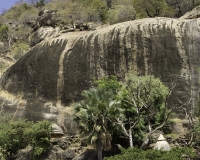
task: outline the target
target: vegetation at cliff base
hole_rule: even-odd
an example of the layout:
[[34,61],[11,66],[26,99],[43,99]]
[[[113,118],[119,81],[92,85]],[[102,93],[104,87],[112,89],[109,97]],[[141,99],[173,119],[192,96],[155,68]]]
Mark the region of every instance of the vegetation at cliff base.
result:
[[[184,159],[186,155],[192,159],[196,156],[192,148],[174,148],[168,152],[153,150],[148,150],[152,139],[151,135],[158,130],[162,131],[165,133],[171,132],[168,126],[173,110],[173,106],[168,107],[167,100],[171,93],[170,89],[154,76],[138,76],[128,73],[122,82],[116,76],[103,77],[94,82],[94,87],[82,91],[82,101],[78,102],[74,104],[74,118],[80,134],[88,138],[88,143],[93,144],[96,148],[98,155],[98,160],[102,160],[102,151],[107,151],[112,148],[113,141],[124,141],[129,148],[127,149],[121,148],[121,154],[108,158],[104,160],[138,159],[151,160],[151,159],[168,160]],[[1,58],[8,59],[14,63],[22,57],[29,49],[47,38],[39,33],[39,29],[44,28],[45,35],[48,35],[46,28],[51,28],[57,34],[51,33],[50,37],[56,37],[63,33],[75,31],[89,30],[88,24],[94,24],[98,26],[105,25],[111,25],[127,21],[132,21],[143,18],[165,17],[178,18],[182,16],[187,12],[200,5],[200,0],[18,0],[16,4],[8,10],[5,10],[0,16],[0,52]],[[25,120],[11,120],[10,116],[0,112],[0,159],[14,159],[14,157],[19,150],[31,145],[31,151],[29,159],[37,159],[49,150],[51,126],[49,122],[43,121],[35,123]],[[199,121],[194,124],[192,121],[187,123],[189,129],[187,135],[189,140],[185,145],[191,147],[200,145],[199,137],[200,129]],[[9,67],[4,63],[0,63],[1,75]],[[26,64],[28,68],[34,68],[32,64]],[[109,54],[107,58],[105,57],[106,61],[113,56]],[[138,40],[138,33],[132,33]],[[127,56],[123,63],[127,62],[130,58]],[[117,64],[119,58],[114,57],[114,60]],[[62,97],[68,94],[63,90]],[[124,45],[120,45],[119,47],[123,50]],[[125,45],[128,49],[133,46]],[[106,52],[110,52],[109,45]],[[126,69],[133,68],[128,65]],[[134,38],[134,43],[139,43]],[[114,50],[111,46],[112,53],[114,54]],[[138,66],[140,62],[141,57],[139,57]],[[71,94],[75,93],[79,94],[79,90]],[[82,64],[82,61],[77,61],[78,63]],[[67,69],[64,65],[62,69]],[[53,111],[57,115],[57,110]],[[186,114],[186,118],[191,118]],[[110,67],[105,66],[109,69],[110,73]],[[60,85],[66,87],[67,85]],[[147,39],[142,35],[144,39]],[[183,110],[183,108],[178,109]]]
[[18,150],[26,147],[29,145],[32,147],[30,160],[31,159],[35,159],[44,153],[49,149],[50,143],[50,136],[51,126],[49,122],[47,121],[43,121],[35,123],[24,120],[16,120],[18,121],[8,120],[9,116],[4,116],[7,114],[1,112],[1,115],[5,114],[0,120],[1,120],[0,125],[0,159],[13,159]]
[[[74,119],[77,125],[81,132],[88,137],[90,143],[97,143],[97,147],[99,159],[100,160],[102,156],[102,150],[100,149],[106,150],[110,148],[113,133],[116,132],[123,137],[129,141],[129,145],[132,149],[135,141],[138,143],[134,145],[143,147],[149,144],[151,134],[155,132],[158,129],[160,129],[166,124],[171,112],[169,112],[165,103],[167,97],[170,93],[167,87],[161,83],[161,81],[153,76],[144,76],[138,77],[128,73],[127,77],[123,83],[118,82],[116,77],[113,76],[109,78],[105,77],[101,79],[96,81],[97,87],[95,88],[91,88],[82,92],[83,99],[81,102],[74,104],[75,115]],[[147,137],[143,140],[144,134],[147,134]]]
[[131,148],[127,149],[121,148],[121,154],[106,158],[103,159],[106,160],[123,160],[121,159],[130,160],[134,160],[132,159],[139,160],[182,160],[194,158],[197,156],[195,152],[194,152],[192,148],[173,148],[173,149],[169,151],[155,150],[144,150],[136,148]]

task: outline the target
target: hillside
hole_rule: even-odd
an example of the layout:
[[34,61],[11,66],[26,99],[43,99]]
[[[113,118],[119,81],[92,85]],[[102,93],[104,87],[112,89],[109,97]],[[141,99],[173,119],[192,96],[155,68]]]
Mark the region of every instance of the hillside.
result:
[[[1,49],[0,67],[1,73],[0,85],[1,89],[0,97],[1,105],[1,110],[11,114],[12,119],[24,118],[35,122],[46,119],[57,124],[61,127],[64,133],[67,138],[53,141],[52,143],[66,143],[69,141],[72,148],[74,157],[87,149],[80,147],[81,140],[77,137],[78,131],[76,126],[73,121],[73,105],[83,99],[81,92],[94,86],[94,79],[98,80],[106,76],[116,76],[118,81],[123,82],[127,73],[130,72],[138,76],[153,75],[161,80],[169,88],[174,87],[170,96],[167,102],[168,108],[175,108],[175,118],[184,118],[185,114],[179,107],[184,105],[186,111],[192,115],[197,115],[199,99],[199,70],[200,65],[199,60],[200,41],[199,34],[200,30],[199,7],[194,8],[191,12],[188,12],[181,17],[177,18],[158,16],[148,16],[148,12],[142,16],[137,10],[134,18],[124,20],[119,18],[116,22],[109,21],[109,18],[102,20],[97,9],[93,12],[98,20],[94,19],[90,21],[83,20],[84,17],[79,17],[73,22],[67,18],[63,20],[61,11],[69,11],[64,9],[56,11],[52,6],[57,2],[59,7],[65,1],[52,1],[39,7],[34,4],[30,5],[25,3],[16,5],[16,10],[22,7],[25,10],[20,14],[18,21],[13,20],[8,23],[9,17],[15,10],[12,8],[3,15],[1,17],[2,22],[0,26],[1,41],[0,45]],[[66,152],[70,155],[72,152],[57,146],[56,151],[51,150],[51,154],[57,153],[60,155]],[[26,22],[19,21],[24,13],[30,13],[33,19],[26,19]],[[183,123],[178,121],[177,124],[180,128],[180,135],[185,134],[183,130],[185,121]],[[101,10],[108,6],[103,2]],[[114,4],[119,7],[126,4]],[[70,141],[75,141],[75,148]],[[143,19],[136,18],[139,14]],[[111,6],[107,11],[113,10]],[[64,13],[70,18],[70,14]],[[72,4],[76,6],[77,2]],[[173,16],[176,15],[173,11]]]

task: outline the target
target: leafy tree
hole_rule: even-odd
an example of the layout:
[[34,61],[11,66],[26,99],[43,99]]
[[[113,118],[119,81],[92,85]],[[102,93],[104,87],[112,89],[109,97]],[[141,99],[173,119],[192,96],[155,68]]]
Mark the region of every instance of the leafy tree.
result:
[[81,95],[85,98],[81,102],[75,105],[75,117],[74,119],[78,126],[80,130],[83,134],[88,135],[89,133],[89,142],[91,143],[95,141],[97,144],[98,156],[98,160],[102,160],[102,146],[104,151],[110,149],[111,145],[111,136],[113,129],[113,125],[111,120],[116,113],[116,110],[115,110],[117,103],[114,99],[113,101],[114,96],[112,92],[102,87],[98,88],[92,88],[88,90],[84,90]]
[[[97,84],[97,87],[103,87],[107,90],[108,90],[112,91],[115,95],[115,99],[120,100],[120,106],[116,107],[115,110],[116,110],[114,118],[112,121],[114,124],[118,124],[118,125],[115,125],[115,133],[120,137],[124,137],[125,132],[121,129],[123,128],[119,126],[119,122],[117,119],[121,116],[125,118],[124,119],[131,117],[132,117],[132,121],[133,120],[135,116],[137,118],[135,111],[130,109],[129,106],[129,104],[124,101],[121,101],[121,96],[120,98],[119,93],[122,88],[122,86],[123,84],[118,81],[116,76],[110,75],[112,76],[106,77],[104,77],[94,82]],[[134,134],[131,130],[133,138],[132,140],[135,142],[141,142],[143,138],[143,133],[142,133],[144,129],[144,122],[141,120],[138,124],[134,126]],[[129,137],[129,135],[128,132],[126,136],[125,134],[125,139]],[[126,127],[127,129],[127,124]],[[125,97],[124,98],[125,100]]]
[[20,149],[22,149],[28,145],[28,144],[32,146],[33,147],[33,151],[32,152],[33,158],[37,158],[38,157],[47,150],[50,144],[50,135],[51,127],[49,122],[45,121],[35,123],[24,120],[20,120],[14,121],[11,120],[7,121],[1,120],[0,125],[0,155],[6,159],[13,159],[14,154]]
[[106,77],[106,76],[98,80],[95,80],[94,82],[97,86],[98,88],[102,88],[100,87],[107,89],[105,90],[109,90],[111,91],[115,94],[117,94],[122,86],[120,83],[119,81],[118,83],[117,77],[113,75],[112,75],[108,77]]
[[24,24],[25,25],[30,22],[36,21],[38,16],[39,10],[40,9],[32,7],[26,10],[21,13],[18,19],[18,21],[20,24]]
[[8,32],[9,30],[7,25],[3,24],[1,24],[0,27],[0,41],[4,41],[3,42],[7,40],[8,38]]
[[23,137],[25,128],[29,127],[30,123],[27,122],[27,123],[23,120],[19,120],[17,121],[9,121],[9,122],[4,124],[2,123],[1,122],[0,129],[0,141],[1,151],[3,155],[4,155],[6,159],[12,159],[13,155],[17,152],[18,149],[21,149],[25,147],[27,143],[25,141]]
[[8,46],[12,53],[16,51],[12,51],[13,48],[16,48],[12,45],[15,43],[16,43],[15,47],[19,42],[19,41],[27,44],[29,43],[29,39],[28,38],[32,31],[32,29],[27,25],[26,24],[30,22],[35,21],[39,11],[34,7],[24,2],[22,3],[18,3],[16,4],[4,14],[2,19],[4,23],[8,23],[9,25],[6,27],[8,28],[6,34],[6,46]]
[[52,9],[58,10],[58,18],[62,21],[60,22],[66,24],[70,24],[74,27],[75,24],[87,23],[88,22],[105,22],[107,18],[107,9],[105,3],[101,0],[82,0],[66,1],[56,0],[52,0],[52,2],[48,3],[46,6]]
[[193,9],[193,8],[198,6],[199,4],[200,6],[200,0],[166,0],[167,4],[175,9],[175,15],[173,16],[178,17],[180,17],[187,12]]
[[131,5],[116,5],[115,4],[114,9],[110,9],[109,12],[108,20],[110,24],[113,24],[127,21],[132,20],[134,20],[136,16],[136,13],[134,7]]
[[46,121],[41,121],[33,125],[32,126],[31,128],[27,128],[24,133],[24,137],[28,144],[30,144],[33,148],[33,157],[38,157],[42,154],[46,152],[49,148],[50,144],[50,137],[51,127],[50,122]]
[[150,17],[155,17],[159,16],[164,17],[162,16],[169,17],[170,17],[174,15],[173,10],[171,7],[169,7],[165,1],[166,0],[133,0],[134,7],[137,13],[137,15],[139,18]]
[[[158,129],[162,128],[166,123],[168,119],[171,112],[167,113],[166,99],[170,92],[167,87],[163,85],[161,81],[153,76],[142,76],[138,77],[130,74],[129,73],[125,80],[123,88],[121,94],[121,98],[122,104],[120,110],[120,115],[116,119],[117,122],[121,127],[124,135],[129,139],[130,147],[133,147],[133,133],[134,129],[139,123],[142,128],[142,122],[148,129],[148,134],[146,139],[142,146],[148,145],[150,139],[150,135]],[[154,126],[156,121],[156,117],[160,120],[160,124],[158,126]]]
[[107,17],[107,9],[105,3],[104,4],[102,0],[82,0],[82,3],[85,9],[84,10],[86,11],[87,17],[87,21],[92,22],[98,22],[105,21]]
[[[76,119],[77,123],[82,130],[86,132],[85,127],[88,129],[87,132],[91,132],[100,121],[98,121],[99,117],[107,117],[108,119],[103,121],[105,122],[109,121],[117,128],[121,127],[121,131],[124,136],[129,139],[130,147],[133,147],[133,138],[140,137],[144,131],[148,131],[148,135],[144,143],[146,146],[149,142],[150,135],[158,129],[162,128],[166,123],[168,119],[171,112],[167,113],[167,109],[166,105],[164,105],[166,98],[170,93],[167,87],[160,82],[160,80],[152,76],[143,76],[139,77],[131,75],[128,75],[123,85],[123,88],[121,89],[121,84],[117,80],[116,76],[107,77],[103,77],[102,79],[95,81],[97,87],[84,92],[83,96],[86,100],[78,104],[75,108],[77,114]],[[99,92],[106,94],[108,93],[112,94],[111,98],[108,95],[106,101],[107,105],[105,104],[103,99],[99,99],[96,97],[100,96]],[[95,117],[97,118],[90,125],[89,121],[94,118]],[[99,103],[103,107],[99,108]],[[101,122],[104,126],[108,126],[107,125]],[[100,112],[99,109],[104,109]],[[112,108],[110,105],[107,104],[112,104]],[[89,126],[92,127],[89,130]],[[93,108],[98,108],[96,110]],[[103,106],[102,101],[104,104]]]
[[69,24],[73,27],[75,27],[75,23],[78,22],[83,22],[87,21],[87,16],[86,11],[81,1],[79,4],[77,1],[56,1],[58,0],[51,2],[47,4],[47,8],[48,7],[52,9],[57,10],[58,8],[58,19],[59,19],[61,23],[65,24]]
[[26,3],[18,3],[20,4],[16,4],[7,11],[4,16],[6,19],[15,20],[17,21],[18,19],[21,15],[21,14],[27,10],[30,10],[31,8],[31,6]]

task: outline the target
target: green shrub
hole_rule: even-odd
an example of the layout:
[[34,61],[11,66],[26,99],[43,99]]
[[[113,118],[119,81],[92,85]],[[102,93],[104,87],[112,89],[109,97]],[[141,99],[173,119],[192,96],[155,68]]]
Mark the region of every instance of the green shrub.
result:
[[26,146],[26,142],[24,141],[23,134],[25,129],[31,125],[27,122],[23,120],[19,120],[17,121],[10,121],[7,123],[1,123],[0,126],[0,141],[1,151],[4,156],[8,159],[8,158],[12,158],[15,153],[16,153],[18,149],[24,148]]
[[108,22],[111,24],[113,24],[127,21],[132,20],[134,20],[136,16],[136,13],[134,8],[132,7],[134,6],[129,5],[131,6],[121,5],[116,5],[114,8],[114,9],[109,10]]
[[39,157],[39,156],[47,151],[50,145],[50,137],[51,127],[50,122],[46,121],[42,121],[35,124],[30,128],[27,128],[25,131],[24,136],[28,144],[29,144],[33,147],[32,156],[35,157]]
[[8,37],[8,26],[4,24],[3,24],[1,25],[0,26],[0,41],[6,41]]
[[114,93],[116,94],[119,90],[120,90],[121,86],[120,82],[118,81],[116,76],[112,75],[109,77],[104,77],[98,80],[94,80],[94,82],[97,86],[98,87],[100,88],[101,87],[105,88],[106,90],[110,90]]
[[200,119],[198,119],[192,127],[193,127],[192,131],[193,137],[193,141],[192,145],[195,146],[199,146],[200,144]]
[[42,154],[46,152],[50,144],[50,135],[51,127],[50,122],[46,121],[42,121],[37,123],[30,122],[25,120],[21,120],[13,121],[11,120],[7,122],[7,120],[1,120],[0,125],[0,158],[3,159],[3,158],[8,159],[12,159],[14,155],[20,149],[24,149],[27,145],[31,145],[33,147],[32,154],[31,152],[33,159],[34,159],[38,157]]
[[17,60],[23,56],[28,50],[29,49],[29,45],[25,42],[21,41],[17,41],[19,42],[14,43],[11,49],[11,52],[14,58]]
[[18,19],[24,11],[29,10],[31,9],[31,5],[30,7],[29,5],[25,3],[20,3],[22,4],[17,4],[15,5],[5,13],[4,17],[7,19],[15,20],[19,20]]
[[0,61],[0,76],[4,75],[3,74],[7,69],[8,67],[9,69],[9,65],[2,61]]
[[189,148],[174,148],[170,151],[154,150],[147,150],[145,151],[137,148],[133,148],[125,149],[122,148],[121,150],[121,154],[106,158],[103,159],[106,160],[123,160],[121,159],[128,160],[164,160],[185,160],[185,156],[192,158],[194,158],[196,157],[196,153],[193,152],[193,149]]

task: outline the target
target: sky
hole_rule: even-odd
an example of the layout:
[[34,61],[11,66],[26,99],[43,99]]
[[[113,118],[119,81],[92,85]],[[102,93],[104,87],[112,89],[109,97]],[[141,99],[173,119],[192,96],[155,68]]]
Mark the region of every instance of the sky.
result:
[[17,0],[0,0],[0,13],[2,13],[2,11],[6,9],[7,10],[8,9],[15,4]]

